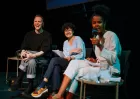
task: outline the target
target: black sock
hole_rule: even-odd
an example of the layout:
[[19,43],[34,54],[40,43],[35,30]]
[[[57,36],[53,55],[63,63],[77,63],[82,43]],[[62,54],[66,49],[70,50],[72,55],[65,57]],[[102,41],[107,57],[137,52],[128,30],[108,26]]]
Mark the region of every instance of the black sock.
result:
[[24,91],[26,94],[30,94],[33,90],[33,80],[35,79],[28,78],[28,82],[29,82],[27,89]]
[[33,89],[33,83],[34,79],[28,79],[29,84]]

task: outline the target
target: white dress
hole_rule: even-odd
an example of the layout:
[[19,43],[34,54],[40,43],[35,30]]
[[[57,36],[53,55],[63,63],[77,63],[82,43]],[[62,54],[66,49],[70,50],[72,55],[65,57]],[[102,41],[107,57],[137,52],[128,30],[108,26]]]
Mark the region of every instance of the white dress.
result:
[[[95,54],[98,60],[98,62],[97,64],[101,66],[99,67],[95,67],[88,64],[89,63],[85,61],[87,60],[72,60],[69,64],[64,74],[69,77],[72,81],[70,85],[67,89],[69,90],[69,92],[75,93],[76,90],[78,86],[78,83],[76,79],[79,78],[89,80],[93,80],[97,82],[98,80],[99,75],[101,77],[99,78],[105,81],[111,80],[111,74],[114,73],[120,73],[120,62],[118,57],[121,55],[121,49],[122,51],[121,45],[119,39],[115,33],[111,31],[107,31],[103,36],[105,40],[104,44],[102,45],[104,46],[101,52],[97,45],[96,47],[95,45]],[[97,37],[98,39],[98,36]],[[111,64],[113,65],[110,65]]]

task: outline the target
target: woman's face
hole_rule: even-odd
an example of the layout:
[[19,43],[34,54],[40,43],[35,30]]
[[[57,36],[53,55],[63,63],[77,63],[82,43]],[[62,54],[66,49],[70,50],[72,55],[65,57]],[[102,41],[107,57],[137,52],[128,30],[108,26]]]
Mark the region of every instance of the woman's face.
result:
[[73,30],[70,28],[66,28],[64,31],[64,33],[67,38],[71,38],[73,35]]
[[92,28],[97,30],[99,34],[100,33],[104,33],[103,32],[105,28],[105,24],[101,16],[98,16],[96,15],[92,17]]
[[37,29],[37,31],[41,29],[43,25],[43,21],[41,17],[38,16],[34,18],[34,25],[36,31]]

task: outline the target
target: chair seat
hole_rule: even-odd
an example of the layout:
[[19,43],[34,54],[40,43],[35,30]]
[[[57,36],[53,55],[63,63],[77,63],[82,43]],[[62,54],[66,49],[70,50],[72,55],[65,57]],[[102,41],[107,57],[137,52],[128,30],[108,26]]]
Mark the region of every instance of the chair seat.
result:
[[116,86],[117,84],[122,85],[123,84],[123,80],[122,80],[119,82],[110,82],[102,83],[98,83],[94,81],[90,81],[82,79],[78,79],[78,81],[83,83],[86,84],[96,85],[103,86]]
[[[123,80],[119,82],[114,82],[100,83],[96,83],[95,81],[91,81],[80,79],[77,80],[80,82],[81,82],[80,91],[80,99],[85,99],[86,97],[86,85],[90,84],[89,85],[103,86],[115,86],[116,88],[116,97],[115,95],[116,99],[118,99],[119,86],[123,83]],[[82,95],[83,93],[84,91],[84,95]]]

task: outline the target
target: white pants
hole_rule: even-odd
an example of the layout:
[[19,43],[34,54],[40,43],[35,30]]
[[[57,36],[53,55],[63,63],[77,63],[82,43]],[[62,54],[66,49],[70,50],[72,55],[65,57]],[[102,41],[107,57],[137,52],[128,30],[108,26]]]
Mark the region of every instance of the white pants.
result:
[[89,66],[87,62],[84,60],[72,60],[69,64],[65,72],[63,73],[70,78],[72,80],[71,83],[67,89],[68,90],[70,91],[68,92],[75,93],[78,86],[78,81],[76,79],[80,77],[84,77],[88,79],[95,79],[93,78],[97,79],[98,73],[99,75],[100,67],[95,67]]

